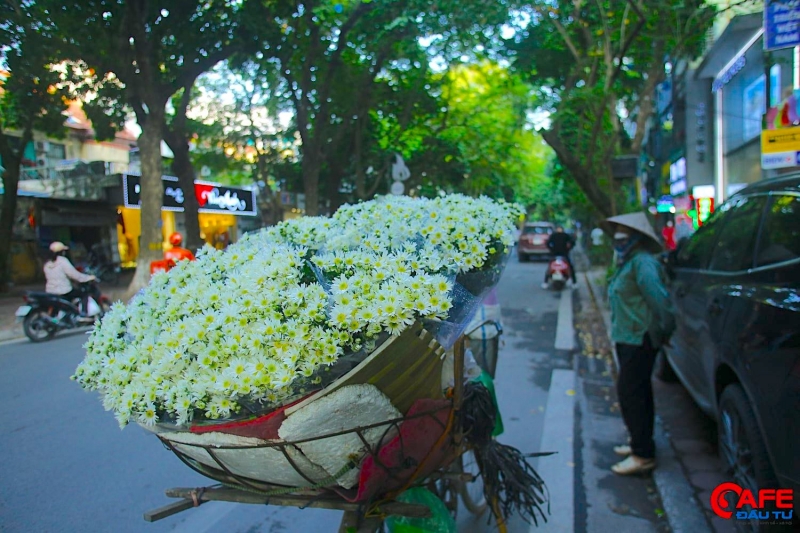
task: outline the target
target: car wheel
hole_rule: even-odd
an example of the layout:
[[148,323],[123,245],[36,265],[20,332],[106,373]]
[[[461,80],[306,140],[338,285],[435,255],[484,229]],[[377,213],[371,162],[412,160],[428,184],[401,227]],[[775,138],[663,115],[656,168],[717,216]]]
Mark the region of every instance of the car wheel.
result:
[[[743,488],[751,490],[753,494],[758,494],[759,489],[776,487],[777,483],[757,421],[743,388],[738,384],[730,384],[723,392],[719,400],[718,415],[718,425],[719,453],[727,476]],[[758,532],[763,531],[766,526],[761,524],[756,520],[735,520],[738,531]]]
[[668,383],[673,383],[679,380],[663,349],[658,352],[655,364],[655,373],[657,378],[663,382]]
[[523,263],[528,261],[529,259],[527,255],[520,253],[518,255],[518,259],[520,263]]

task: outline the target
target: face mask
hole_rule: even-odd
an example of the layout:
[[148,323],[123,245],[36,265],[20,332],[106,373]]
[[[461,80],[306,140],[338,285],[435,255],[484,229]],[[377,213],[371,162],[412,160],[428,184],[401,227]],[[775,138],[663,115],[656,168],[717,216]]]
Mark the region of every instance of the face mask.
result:
[[624,253],[628,246],[630,237],[627,233],[618,232],[614,234],[614,242],[613,246],[615,251],[619,253]]
[[617,253],[618,256],[623,258],[632,250],[635,245],[639,240],[639,235],[632,235],[622,234],[626,237],[623,239],[616,239],[618,234],[615,234],[615,238],[614,249]]

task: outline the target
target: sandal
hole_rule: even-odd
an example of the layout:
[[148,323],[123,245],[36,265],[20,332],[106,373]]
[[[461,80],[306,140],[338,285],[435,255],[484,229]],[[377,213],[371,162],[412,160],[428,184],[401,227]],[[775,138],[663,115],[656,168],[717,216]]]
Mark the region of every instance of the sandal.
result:
[[622,475],[631,475],[644,473],[653,470],[656,465],[655,459],[645,459],[631,454],[629,457],[611,467],[612,471],[617,474]]
[[626,444],[627,445],[619,445],[614,447],[613,449],[615,454],[625,457],[632,455],[632,450],[631,446]]

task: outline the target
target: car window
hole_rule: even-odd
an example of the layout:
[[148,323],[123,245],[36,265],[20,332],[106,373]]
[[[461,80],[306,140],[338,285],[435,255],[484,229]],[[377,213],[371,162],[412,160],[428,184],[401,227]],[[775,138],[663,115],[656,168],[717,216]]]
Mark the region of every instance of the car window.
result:
[[682,268],[704,269],[708,264],[713,247],[721,230],[724,216],[731,206],[727,203],[721,206],[687,241],[681,243],[678,253],[676,266]]
[[764,266],[800,258],[800,197],[788,195],[777,195],[772,197],[765,216],[756,262],[756,266]]
[[550,228],[545,226],[526,226],[523,230],[523,234],[533,234],[544,235],[550,233]]
[[709,266],[709,270],[732,272],[746,270],[753,267],[753,258],[760,220],[767,200],[766,196],[743,197],[732,201],[725,218],[726,220],[715,246]]

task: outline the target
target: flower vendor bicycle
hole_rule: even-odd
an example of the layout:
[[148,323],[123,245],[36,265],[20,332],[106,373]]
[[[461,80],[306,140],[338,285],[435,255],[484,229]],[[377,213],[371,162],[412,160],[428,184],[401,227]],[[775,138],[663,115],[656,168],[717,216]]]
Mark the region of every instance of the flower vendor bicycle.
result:
[[[396,497],[410,487],[425,487],[440,498],[455,519],[459,498],[471,514],[481,516],[491,507],[501,531],[505,531],[504,518],[500,508],[502,495],[485,489],[482,476],[480,443],[471,438],[470,432],[480,432],[471,413],[487,411],[479,406],[468,406],[469,384],[456,380],[445,401],[429,401],[422,409],[409,411],[404,417],[341,432],[288,442],[273,442],[259,445],[283,454],[299,475],[309,482],[304,488],[277,486],[244,477],[236,473],[224,455],[234,447],[202,445],[190,446],[162,438],[162,442],[186,464],[203,475],[218,480],[220,485],[198,488],[175,488],[166,490],[166,495],[179,501],[146,513],[145,520],[156,521],[211,501],[332,509],[344,511],[339,531],[370,533],[380,530],[387,516],[430,517],[431,509],[424,505],[397,501]],[[291,451],[309,442],[339,437],[344,434],[356,435],[370,451],[361,466],[361,481],[357,492],[337,486],[337,478],[354,465],[348,464],[333,476],[316,481]],[[464,375],[465,336],[461,336],[454,346],[454,375]],[[369,445],[366,433],[377,428],[394,437],[387,445],[383,437],[377,445]],[[544,503],[543,484],[537,475],[532,481],[538,497],[537,505]],[[212,457],[218,468],[198,460],[200,450]],[[494,424],[494,419],[484,421],[484,426]],[[431,352],[440,359],[441,350]],[[499,343],[499,333],[492,342]],[[487,503],[487,492],[493,500]]]

